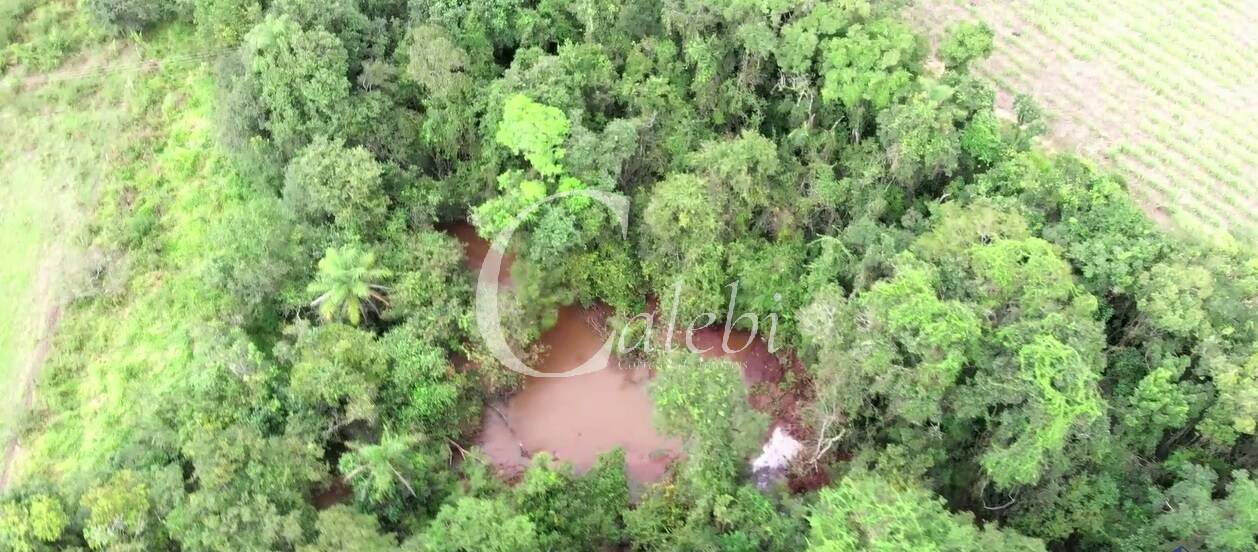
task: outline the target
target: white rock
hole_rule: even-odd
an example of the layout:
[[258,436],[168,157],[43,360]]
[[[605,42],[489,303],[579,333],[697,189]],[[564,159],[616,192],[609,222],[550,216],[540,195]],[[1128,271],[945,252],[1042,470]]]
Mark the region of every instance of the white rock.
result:
[[770,438],[763,447],[762,454],[752,461],[752,468],[755,473],[764,470],[784,470],[794,458],[799,454],[803,447],[802,443],[792,437],[779,426],[775,428]]

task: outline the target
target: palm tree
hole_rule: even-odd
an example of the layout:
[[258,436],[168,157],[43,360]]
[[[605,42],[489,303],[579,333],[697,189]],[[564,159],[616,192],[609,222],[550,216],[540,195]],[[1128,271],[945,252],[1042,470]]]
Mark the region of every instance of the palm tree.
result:
[[318,295],[310,305],[319,309],[321,316],[328,321],[343,318],[353,325],[359,325],[369,310],[378,314],[381,305],[388,306],[384,293],[389,289],[380,283],[392,276],[387,269],[376,267],[375,255],[352,245],[339,248],[329,248],[318,265],[317,279],[309,285],[308,292]]
[[339,462],[344,481],[352,486],[359,500],[374,505],[400,504],[406,497],[421,498],[421,493],[426,493],[422,480],[425,470],[431,467],[420,451],[420,447],[426,443],[426,438],[420,435],[399,435],[386,430],[377,444],[349,443],[351,450],[342,456]]

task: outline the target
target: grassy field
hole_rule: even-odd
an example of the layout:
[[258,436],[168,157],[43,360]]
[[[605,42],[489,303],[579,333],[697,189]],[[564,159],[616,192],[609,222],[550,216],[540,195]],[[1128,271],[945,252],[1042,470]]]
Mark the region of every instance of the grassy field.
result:
[[1193,232],[1206,228],[1222,228],[1247,239],[1258,233],[1258,78],[1258,0],[1119,0],[1097,3],[1086,0],[918,0],[909,9],[910,17],[930,30],[936,41],[950,24],[967,20],[984,21],[996,34],[995,54],[978,69],[1000,89],[999,104],[1009,109],[1015,91],[1028,93],[1045,109],[1051,120],[1050,143],[1059,149],[1075,151],[1107,163],[1127,177],[1135,197],[1156,220]]
[[[87,227],[101,189],[134,154],[135,145],[148,133],[144,101],[146,95],[144,49],[86,33],[89,24],[77,11],[55,2],[32,7],[30,2],[0,0],[0,15],[13,15],[0,26],[0,69],[0,160],[0,293],[5,298],[0,305],[0,448],[5,448],[18,429],[32,380],[49,351],[53,332],[64,306],[78,294],[97,257],[87,242]],[[49,24],[61,30],[49,33]]]

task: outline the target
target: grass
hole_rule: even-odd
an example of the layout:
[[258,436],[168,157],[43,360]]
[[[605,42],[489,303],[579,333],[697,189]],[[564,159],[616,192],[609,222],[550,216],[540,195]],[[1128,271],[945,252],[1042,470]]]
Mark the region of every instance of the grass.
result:
[[[84,479],[127,454],[144,454],[134,443],[167,442],[152,422],[181,400],[179,388],[195,376],[192,351],[200,336],[226,311],[224,292],[207,282],[205,270],[217,255],[223,255],[221,235],[236,213],[251,212],[258,202],[257,189],[235,173],[217,146],[212,120],[214,89],[209,60],[197,46],[188,27],[178,25],[149,35],[104,64],[89,60],[82,64],[109,69],[99,77],[64,81],[79,90],[59,92],[60,84],[47,84],[48,94],[74,105],[85,97],[110,98],[79,109],[69,107],[61,116],[80,123],[84,134],[71,137],[86,158],[100,165],[92,197],[81,211],[87,214],[86,247],[103,261],[74,293],[77,297],[61,321],[53,349],[38,386],[39,402],[23,433],[23,460],[16,475],[18,480],[37,475],[64,480]],[[116,126],[97,126],[94,116],[114,120]],[[104,142],[95,139],[102,128],[112,129]],[[50,100],[30,99],[31,105],[47,105]]]
[[80,11],[78,0],[0,0],[0,70],[18,67],[36,71],[48,71],[57,67],[71,55],[88,45],[99,42],[105,38],[95,25]]
[[1258,80],[1253,79],[1252,68],[1258,66],[1258,50],[1253,42],[1253,29],[1258,26],[1258,0],[1180,2],[1128,0],[1100,4],[1081,0],[918,0],[907,13],[937,40],[955,22],[980,19],[996,32],[995,55],[976,69],[1008,97],[1025,91],[1047,108],[1053,126],[1047,141],[1054,147],[1079,152],[1108,164],[1126,177],[1134,195],[1153,217],[1190,233],[1225,230],[1248,240],[1258,236],[1258,127]]
[[[15,14],[0,25],[3,53],[7,54],[0,79],[0,183],[0,293],[5,298],[0,304],[0,405],[0,450],[16,433],[23,418],[24,394],[33,369],[41,363],[39,342],[52,338],[50,324],[65,304],[80,293],[93,257],[88,231],[101,191],[108,188],[137,154],[136,146],[153,132],[148,119],[154,92],[149,78],[140,71],[105,71],[114,67],[138,67],[147,49],[79,32],[88,22],[64,3],[33,4],[22,0],[0,0],[0,16]],[[60,20],[65,38],[58,43],[68,48],[33,64],[12,58],[14,51],[48,51],[39,43],[50,38],[42,26]],[[72,50],[88,44],[93,46],[76,55]],[[28,35],[41,38],[23,42]]]

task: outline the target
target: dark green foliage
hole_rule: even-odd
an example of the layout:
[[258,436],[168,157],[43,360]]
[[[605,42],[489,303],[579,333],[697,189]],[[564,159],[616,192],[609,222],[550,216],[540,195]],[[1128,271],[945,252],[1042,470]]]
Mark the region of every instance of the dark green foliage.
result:
[[466,551],[495,552],[529,552],[543,550],[536,526],[524,515],[514,512],[503,500],[464,497],[445,505],[425,531],[404,546],[406,550],[430,552],[461,552]]
[[174,16],[178,8],[178,3],[173,0],[86,0],[85,5],[89,12],[108,28],[120,32],[142,31]]
[[385,432],[377,443],[349,443],[350,451],[340,457],[338,467],[343,479],[353,488],[355,503],[365,510],[374,512],[385,519],[397,523],[415,511],[426,512],[433,510],[443,497],[445,472],[441,469],[448,460],[447,453],[439,443],[435,445],[422,436],[393,434]]
[[624,453],[618,450],[604,455],[588,472],[578,477],[573,475],[570,466],[552,467],[552,459],[545,453],[535,456],[530,467],[513,491],[517,510],[526,514],[536,527],[542,549],[550,550],[575,550],[608,548],[623,541],[623,523],[620,517],[629,505],[629,489],[624,468]]
[[384,192],[382,178],[383,169],[368,151],[361,147],[347,148],[340,144],[319,138],[304,149],[289,163],[285,176],[283,195],[290,209],[312,223],[331,222],[341,231],[350,235],[363,236],[379,232],[384,223],[390,200]]
[[245,39],[242,52],[246,74],[253,81],[261,110],[259,130],[266,132],[264,136],[285,159],[293,157],[317,136],[337,136],[349,122],[348,106],[350,89],[348,52],[338,37],[320,28],[305,29],[289,17],[272,15],[252,29]]
[[318,450],[296,437],[263,436],[254,428],[235,426],[222,431],[207,431],[195,436],[184,450],[192,465],[192,490],[170,513],[165,522],[172,536],[180,542],[185,550],[226,551],[246,549],[269,549],[292,546],[303,541],[314,516],[313,508],[307,503],[307,488],[323,478],[326,468],[318,461]]
[[316,529],[318,536],[313,542],[296,548],[300,552],[343,552],[347,551],[364,552],[387,552],[397,550],[397,541],[395,537],[380,531],[379,524],[373,516],[357,512],[350,507],[338,505],[319,513]]
[[258,0],[193,0],[193,19],[207,44],[214,47],[234,47],[240,44],[246,34],[262,17],[263,3]]

